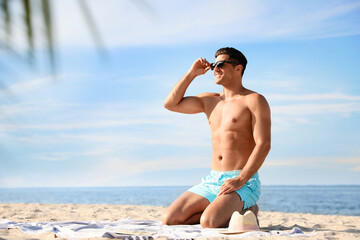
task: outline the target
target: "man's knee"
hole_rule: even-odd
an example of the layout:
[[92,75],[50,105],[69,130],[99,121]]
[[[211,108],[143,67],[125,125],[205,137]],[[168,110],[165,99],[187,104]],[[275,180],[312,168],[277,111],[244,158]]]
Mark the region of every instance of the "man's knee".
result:
[[214,218],[214,216],[207,214],[202,214],[201,218],[200,219],[200,223],[203,228],[216,228],[220,227],[220,225],[217,220],[217,219]]
[[242,216],[243,215],[246,213],[244,212],[251,211],[255,214],[256,217],[258,215],[259,209],[258,205],[256,204],[246,209],[243,209],[241,212]]
[[170,214],[169,213],[165,213],[162,218],[162,223],[165,225],[174,225],[173,222],[173,220]]
[[167,211],[163,216],[162,221],[163,224],[166,225],[177,225],[181,224],[180,218],[179,220],[176,215],[177,214],[172,213]]

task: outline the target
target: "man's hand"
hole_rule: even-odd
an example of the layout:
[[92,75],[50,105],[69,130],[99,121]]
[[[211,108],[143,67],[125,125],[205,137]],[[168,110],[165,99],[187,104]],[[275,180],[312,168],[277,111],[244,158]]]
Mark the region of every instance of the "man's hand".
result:
[[200,58],[193,63],[193,64],[189,71],[196,76],[202,75],[206,73],[210,68],[210,64],[206,59]]
[[243,185],[239,179],[235,178],[227,180],[221,185],[220,190],[218,196],[227,194],[235,191],[240,189]]

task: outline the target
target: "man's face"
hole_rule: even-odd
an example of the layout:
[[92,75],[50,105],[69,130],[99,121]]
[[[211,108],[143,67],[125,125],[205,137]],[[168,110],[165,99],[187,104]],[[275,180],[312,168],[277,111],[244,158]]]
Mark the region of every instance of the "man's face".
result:
[[[217,66],[214,69],[215,82],[216,84],[223,85],[232,80],[235,76],[235,70],[232,64],[228,63],[224,63],[222,67],[221,68]],[[225,54],[221,54],[216,58],[215,63],[219,62],[220,61],[229,61],[229,56]]]

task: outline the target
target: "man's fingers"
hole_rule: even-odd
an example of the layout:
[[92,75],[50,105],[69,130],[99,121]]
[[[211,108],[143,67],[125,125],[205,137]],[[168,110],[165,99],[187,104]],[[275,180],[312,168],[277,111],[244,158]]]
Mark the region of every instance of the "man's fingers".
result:
[[224,182],[220,188],[218,196],[225,194],[231,193],[232,192],[236,190],[231,181],[228,180]]
[[221,189],[220,190],[218,196],[232,192],[231,188],[229,187]]
[[218,196],[222,195],[226,190],[224,189],[220,189]]
[[241,188],[237,186],[239,185],[237,183],[232,180],[228,180],[226,181],[221,185],[218,196],[228,194],[233,192]]
[[210,68],[210,63],[204,58],[198,58],[196,62],[197,62],[197,67],[199,68],[203,68],[204,73],[206,73]]

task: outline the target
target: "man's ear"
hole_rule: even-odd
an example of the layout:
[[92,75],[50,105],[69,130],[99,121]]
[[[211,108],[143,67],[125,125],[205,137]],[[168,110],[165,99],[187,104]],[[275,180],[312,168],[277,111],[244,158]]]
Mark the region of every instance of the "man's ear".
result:
[[236,71],[240,71],[241,72],[243,68],[243,66],[239,64],[239,65],[236,66]]

